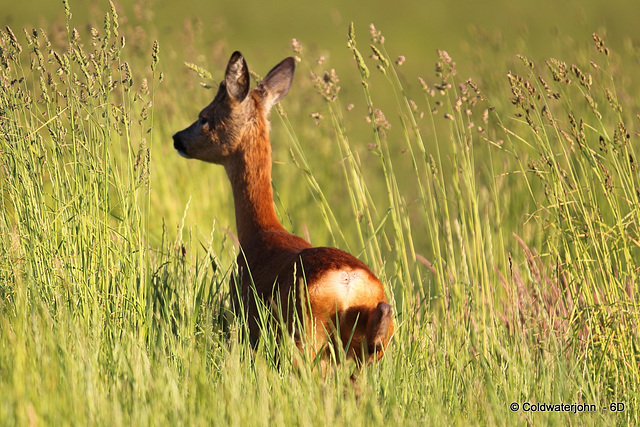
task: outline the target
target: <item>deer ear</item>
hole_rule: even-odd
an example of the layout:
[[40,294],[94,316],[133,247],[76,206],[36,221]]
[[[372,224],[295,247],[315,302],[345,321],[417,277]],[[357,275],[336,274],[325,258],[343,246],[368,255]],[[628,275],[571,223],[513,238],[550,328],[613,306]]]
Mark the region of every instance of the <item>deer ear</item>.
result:
[[366,337],[369,348],[377,351],[381,349],[388,334],[392,318],[391,309],[390,305],[384,302],[380,302],[377,306],[371,313],[367,322],[366,331]]
[[248,68],[243,56],[240,52],[236,51],[232,55],[227,66],[225,74],[225,79],[227,91],[231,98],[238,102],[242,102],[245,98],[249,90],[250,81]]
[[292,56],[285,59],[273,68],[261,82],[258,86],[259,92],[262,96],[262,105],[267,112],[287,94],[291,86],[295,69],[295,60]]

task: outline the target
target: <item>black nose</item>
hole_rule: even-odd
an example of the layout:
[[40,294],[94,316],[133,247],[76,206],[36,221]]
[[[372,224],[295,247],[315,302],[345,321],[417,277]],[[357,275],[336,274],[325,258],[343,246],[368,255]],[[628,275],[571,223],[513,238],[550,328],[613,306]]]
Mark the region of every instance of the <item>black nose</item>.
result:
[[184,146],[180,137],[178,133],[177,133],[173,135],[174,144],[173,145],[175,150],[182,152],[184,152]]

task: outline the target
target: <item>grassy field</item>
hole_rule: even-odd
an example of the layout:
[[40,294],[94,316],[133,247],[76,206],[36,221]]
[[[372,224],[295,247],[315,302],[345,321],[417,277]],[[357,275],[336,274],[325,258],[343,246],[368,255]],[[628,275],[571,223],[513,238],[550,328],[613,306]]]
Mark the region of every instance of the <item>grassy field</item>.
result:
[[[0,425],[365,425],[556,425],[637,425],[640,421],[640,348],[638,290],[640,283],[640,84],[640,35],[634,22],[640,8],[620,1],[601,10],[596,2],[508,4],[489,0],[485,8],[456,1],[433,5],[404,1],[389,12],[385,2],[346,6],[327,1],[313,9],[286,0],[276,5],[191,2],[185,5],[150,0],[93,6],[48,2],[0,7],[0,169]],[[355,367],[345,363],[323,378],[311,362],[294,371],[290,362],[297,350],[287,343],[277,348],[269,330],[255,351],[245,339],[244,325],[229,313],[228,280],[235,272],[236,247],[232,196],[223,168],[181,158],[173,151],[171,135],[191,123],[213,95],[232,50],[241,49],[257,79],[287,55],[300,58],[292,91],[272,115],[273,181],[277,212],[286,228],[319,246],[334,245],[363,259],[383,281],[394,308],[397,327],[392,347],[381,363],[364,368],[355,388],[349,379]]]

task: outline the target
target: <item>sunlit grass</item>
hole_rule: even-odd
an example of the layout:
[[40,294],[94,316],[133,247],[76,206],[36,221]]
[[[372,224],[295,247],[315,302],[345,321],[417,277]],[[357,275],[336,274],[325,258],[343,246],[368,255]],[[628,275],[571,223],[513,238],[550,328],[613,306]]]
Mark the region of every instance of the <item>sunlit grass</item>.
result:
[[[143,29],[120,26],[115,5],[104,12],[103,27],[80,33],[65,4],[66,20],[58,35],[38,30],[0,31],[0,197],[0,424],[49,424],[393,424],[637,423],[640,385],[637,293],[640,252],[640,177],[637,164],[637,98],[620,87],[638,66],[610,51],[598,35],[564,58],[535,62],[508,52],[483,51],[507,64],[479,62],[477,75],[460,76],[448,52],[413,60],[435,65],[435,74],[404,75],[403,58],[392,56],[390,44],[374,26],[368,29],[348,28],[350,67],[340,68],[297,41],[293,53],[299,58],[297,83],[273,117],[275,205],[285,227],[320,245],[335,245],[363,259],[384,282],[398,323],[391,349],[379,364],[367,366],[352,385],[353,365],[343,364],[324,375],[313,360],[300,364],[296,346],[267,329],[255,350],[245,338],[245,325],[229,311],[228,286],[237,252],[229,187],[222,169],[181,159],[171,149],[170,134],[193,120],[210,95],[199,83],[214,87],[223,70],[163,62],[164,47],[150,40],[146,49],[135,41]],[[511,412],[511,402],[586,403],[598,406],[596,414]],[[256,65],[248,58],[252,70],[261,74],[282,58]],[[613,402],[623,402],[627,409],[619,414],[601,409]],[[196,106],[187,89],[204,101]]]

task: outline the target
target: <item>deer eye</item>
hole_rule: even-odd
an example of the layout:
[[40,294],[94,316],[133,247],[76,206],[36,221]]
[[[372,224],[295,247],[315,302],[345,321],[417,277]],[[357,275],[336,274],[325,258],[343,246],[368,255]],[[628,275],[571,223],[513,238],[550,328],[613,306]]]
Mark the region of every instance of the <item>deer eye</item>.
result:
[[207,118],[203,116],[202,115],[199,119],[199,122],[202,128],[202,130],[207,131],[209,130],[209,124]]

